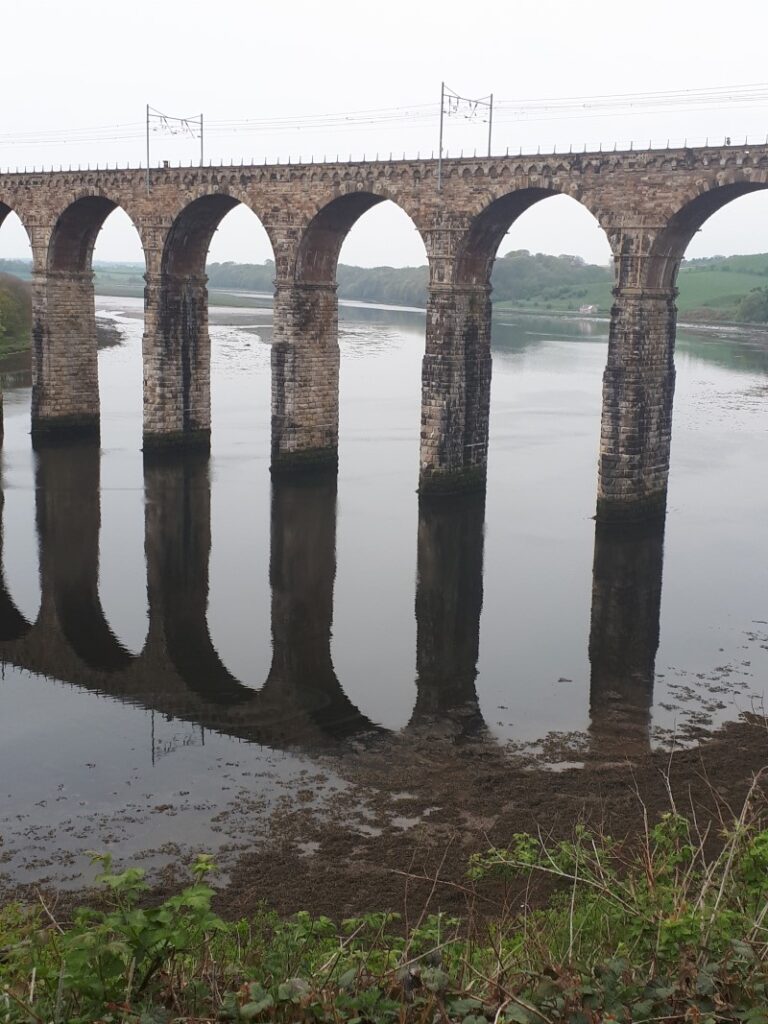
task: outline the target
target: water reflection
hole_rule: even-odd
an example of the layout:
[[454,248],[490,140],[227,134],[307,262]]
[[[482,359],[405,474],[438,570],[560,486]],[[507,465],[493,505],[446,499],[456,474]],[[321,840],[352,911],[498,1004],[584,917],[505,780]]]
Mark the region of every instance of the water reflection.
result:
[[290,709],[306,714],[324,735],[340,740],[379,730],[347,698],[336,675],[331,656],[331,634],[333,614],[333,593],[336,570],[336,475],[319,474],[304,481],[272,481],[270,569],[273,657],[264,693]]
[[100,451],[97,446],[83,445],[42,450],[37,457],[35,470],[36,522],[38,534],[42,601],[40,619],[47,632],[52,634],[59,630],[72,652],[90,669],[115,672],[128,666],[133,658],[115,636],[105,618],[99,595]]
[[416,606],[417,634],[417,697],[411,722],[435,724],[436,720],[449,723],[459,735],[479,734],[485,727],[476,690],[480,619],[483,595],[483,534],[485,515],[485,496],[481,494],[440,500],[422,499],[419,507]]
[[211,539],[209,466],[206,455],[188,454],[181,457],[146,461],[144,469],[145,497],[145,549],[147,568],[149,619],[149,636],[144,657],[167,658],[187,687],[209,704],[228,706],[243,703],[252,698],[252,692],[231,675],[219,657],[210,637],[207,620]]
[[[20,611],[14,601],[9,591],[6,577],[5,564],[3,557],[3,532],[2,525],[0,521],[0,643],[19,640],[27,634],[31,628],[31,624]],[[5,495],[4,488],[0,488],[0,520],[4,520]]]
[[664,543],[664,521],[623,525],[596,523],[589,653],[591,666],[590,693],[591,735],[599,745],[610,744],[619,752],[629,753],[626,743],[630,743],[636,752],[650,745],[649,729],[653,695],[656,654],[658,650]]
[[[113,634],[99,599],[100,453],[97,447],[81,445],[44,450],[37,455],[35,495],[42,596],[40,612],[33,625],[18,611],[4,584],[0,586],[0,657],[2,661],[229,735],[276,748],[316,749],[377,741],[387,733],[349,700],[333,665],[331,650],[336,563],[337,485],[335,476],[319,476],[303,481],[275,481],[272,490],[270,540],[272,663],[266,679],[236,679],[213,645],[208,625],[211,489],[208,458],[190,455],[145,462],[145,541],[149,627],[141,654],[131,655]],[[494,741],[483,717],[476,686],[483,595],[484,495],[423,502],[419,505],[416,598],[416,697],[407,730],[435,729],[456,739]],[[591,664],[590,714],[593,743],[619,743],[623,752],[647,749],[659,626],[663,549],[663,523],[638,527],[596,526],[589,653]]]

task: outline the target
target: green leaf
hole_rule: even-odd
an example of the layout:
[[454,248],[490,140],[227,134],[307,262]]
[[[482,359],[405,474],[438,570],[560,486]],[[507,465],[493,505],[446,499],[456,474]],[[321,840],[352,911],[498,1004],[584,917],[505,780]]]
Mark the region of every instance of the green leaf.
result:
[[532,1014],[519,1005],[514,1005],[506,1010],[503,1015],[504,1021],[508,1024],[531,1024],[536,1019]]
[[428,990],[434,993],[444,992],[448,987],[451,980],[449,975],[444,971],[439,968],[423,969],[421,976],[423,983]]
[[358,968],[350,968],[342,974],[338,980],[338,986],[343,989],[348,989],[353,987],[358,977]]
[[298,1002],[303,998],[310,994],[310,986],[304,979],[298,978],[292,978],[278,986],[278,1000],[282,1002]]
[[271,995],[266,994],[261,1000],[249,1002],[240,1007],[239,1014],[242,1020],[249,1021],[254,1019],[267,1010],[274,1006],[274,1001]]
[[471,1013],[475,1010],[482,1010],[483,1004],[481,1000],[471,997],[464,997],[449,1001],[448,1006],[451,1016],[462,1017]]

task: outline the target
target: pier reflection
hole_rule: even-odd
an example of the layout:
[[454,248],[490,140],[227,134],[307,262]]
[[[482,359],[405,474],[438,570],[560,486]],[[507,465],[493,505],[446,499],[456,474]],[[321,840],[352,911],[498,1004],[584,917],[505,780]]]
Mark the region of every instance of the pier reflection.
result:
[[410,724],[447,725],[460,736],[479,735],[485,728],[476,690],[477,665],[479,653],[479,628],[483,597],[483,559],[485,494],[473,494],[435,501],[422,499],[419,506],[416,603],[417,637],[416,665],[417,671],[417,696]]
[[593,744],[620,754],[640,753],[649,749],[656,654],[658,650],[664,550],[664,520],[641,524],[596,524],[589,654],[591,667],[590,694],[591,733]]
[[36,456],[35,489],[41,587],[41,616],[48,624],[48,631],[54,631],[58,625],[72,651],[88,668],[109,673],[127,668],[133,657],[115,636],[105,617],[99,595],[100,449],[95,443],[72,446],[42,449]]
[[380,731],[346,696],[337,677],[332,661],[331,640],[334,583],[336,574],[336,475],[321,473],[302,481],[286,479],[272,481],[270,567],[273,659],[263,693],[294,713],[307,715],[322,733],[338,741],[365,734],[370,736]]

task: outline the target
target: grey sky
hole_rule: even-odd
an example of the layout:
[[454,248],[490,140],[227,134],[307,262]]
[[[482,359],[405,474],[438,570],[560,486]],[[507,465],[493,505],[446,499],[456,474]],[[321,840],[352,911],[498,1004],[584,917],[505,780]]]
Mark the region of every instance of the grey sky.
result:
[[[698,0],[648,0],[643,5],[555,0],[545,5],[390,0],[385,4],[295,2],[277,3],[134,0],[130,5],[80,0],[15,4],[4,20],[5,47],[0,70],[0,166],[137,163],[144,158],[143,118],[145,102],[174,116],[204,112],[209,126],[206,160],[322,157],[430,153],[437,148],[437,111],[441,78],[464,95],[478,97],[493,91],[498,101],[714,87],[765,80],[765,32],[768,22],[764,0],[742,0],[731,19],[723,7],[712,11]],[[657,113],[626,110],[601,116],[514,118],[500,107],[494,134],[494,152],[591,145],[703,142],[705,138],[766,139],[768,112],[764,107],[726,107]],[[575,253],[597,263],[608,260],[607,242],[590,215],[570,199],[551,199],[537,205],[515,224],[501,247]],[[342,252],[342,261],[366,265],[424,263],[424,249],[408,218],[389,203],[368,213],[353,230]],[[768,232],[755,229],[768,221],[768,193],[740,199],[711,219],[693,242],[688,255],[768,251]],[[390,124],[251,132],[230,130],[221,122],[391,108],[408,107],[413,116]],[[253,215],[240,208],[225,219],[214,241],[210,258],[260,261],[271,255],[265,234]],[[140,259],[138,240],[126,218],[117,211],[105,225],[95,256],[102,259]],[[446,128],[446,146],[451,153],[485,148],[485,126],[450,120]],[[198,158],[195,141],[153,136],[153,156],[186,161]],[[28,254],[27,241],[21,227],[10,219],[0,231],[0,257]],[[122,126],[91,142],[87,129]],[[60,129],[72,130],[72,136],[52,137]]]

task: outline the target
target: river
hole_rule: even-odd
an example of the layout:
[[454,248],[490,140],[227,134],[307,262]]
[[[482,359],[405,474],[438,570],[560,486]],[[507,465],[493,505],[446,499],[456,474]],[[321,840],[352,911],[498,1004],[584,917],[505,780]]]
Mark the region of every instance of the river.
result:
[[270,309],[212,308],[212,458],[144,469],[141,451],[141,302],[98,297],[97,310],[119,326],[124,344],[99,352],[102,450],[56,449],[35,458],[29,442],[30,389],[23,373],[6,378],[2,464],[4,589],[0,606],[0,835],[0,874],[8,885],[47,880],[76,887],[89,875],[87,849],[110,849],[121,859],[158,867],[193,848],[225,853],[287,835],[305,861],[325,856],[311,821],[374,837],[383,829],[372,793],[388,798],[387,826],[408,835],[430,809],[408,810],[407,749],[428,760],[431,743],[529,760],[542,772],[578,771],[585,759],[631,757],[674,743],[688,744],[762,703],[768,664],[768,610],[764,525],[768,517],[768,476],[764,471],[768,393],[768,338],[734,331],[679,331],[668,519],[663,530],[595,531],[594,514],[602,371],[606,360],[607,325],[601,321],[505,315],[494,323],[488,496],[419,508],[416,487],[424,313],[358,305],[342,306],[339,479],[271,486],[269,474]]

